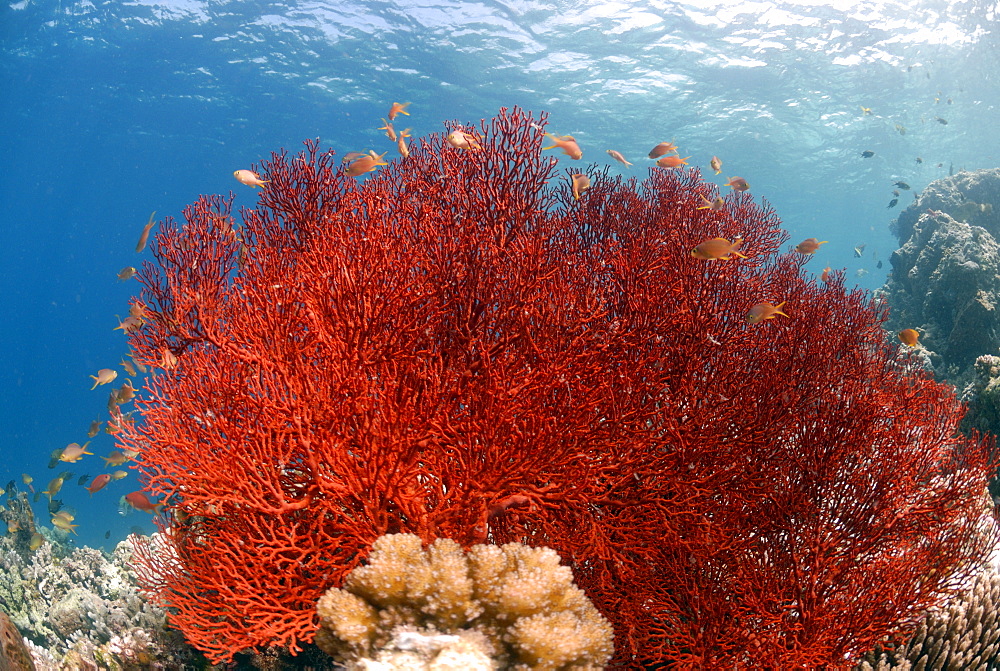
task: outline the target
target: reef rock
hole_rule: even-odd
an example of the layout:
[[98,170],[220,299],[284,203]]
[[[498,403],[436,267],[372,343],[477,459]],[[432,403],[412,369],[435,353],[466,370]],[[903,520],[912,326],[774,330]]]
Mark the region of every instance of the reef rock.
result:
[[892,229],[902,245],[891,257],[891,269],[885,289],[885,296],[891,309],[887,326],[895,331],[915,327],[921,335],[922,354],[931,365],[937,377],[962,389],[975,378],[974,365],[979,356],[1000,352],[1000,317],[997,310],[1000,300],[1000,210],[993,205],[1000,202],[1000,169],[961,173],[932,182],[905,211],[901,212]]
[[0,670],[7,671],[35,671],[35,666],[30,653],[20,633],[5,613],[0,610]]

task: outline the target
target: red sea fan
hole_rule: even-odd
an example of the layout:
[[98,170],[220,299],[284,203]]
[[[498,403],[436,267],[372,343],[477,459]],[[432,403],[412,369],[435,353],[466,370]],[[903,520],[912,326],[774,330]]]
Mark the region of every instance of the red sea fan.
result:
[[[792,668],[842,664],[947,595],[975,571],[996,539],[983,488],[994,463],[989,444],[953,435],[961,410],[952,393],[911,368],[880,329],[885,313],[862,293],[806,278],[803,256],[779,253],[786,238],[776,217],[745,194],[729,195],[724,210],[697,209],[716,189],[693,172],[655,170],[642,185],[590,170],[592,187],[575,201],[551,158],[541,155],[541,122],[518,110],[504,111],[477,133],[481,150],[456,150],[437,135],[415,143],[409,156],[359,183],[313,143],[299,156],[275,155],[261,170],[270,183],[238,227],[227,199],[205,196],[185,211],[185,223],[165,222],[142,274],[146,325],[129,336],[137,360],[158,368],[139,400],[142,420],[122,435],[122,446],[136,450],[147,490],[167,501],[169,532],[158,546],[141,545],[134,564],[148,593],[173,610],[170,622],[216,662],[263,644],[297,647],[315,634],[315,601],[359,563],[377,536],[398,531],[472,544],[516,541],[555,548],[616,630],[616,663]],[[745,259],[703,261],[689,252],[715,236],[744,239]],[[786,316],[748,324],[747,310],[762,302],[782,303]]]

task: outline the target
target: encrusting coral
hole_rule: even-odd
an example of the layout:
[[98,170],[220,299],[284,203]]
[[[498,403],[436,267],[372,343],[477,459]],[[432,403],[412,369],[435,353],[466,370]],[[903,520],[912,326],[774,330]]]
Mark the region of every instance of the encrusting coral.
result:
[[424,551],[420,538],[411,534],[390,534],[375,540],[367,565],[356,567],[346,578],[342,589],[332,588],[317,603],[320,626],[315,643],[350,668],[391,668],[581,670],[604,668],[613,653],[613,632],[610,624],[574,584],[571,569],[560,565],[558,553],[546,547],[533,548],[517,543],[473,546],[467,554],[451,539],[438,539]]

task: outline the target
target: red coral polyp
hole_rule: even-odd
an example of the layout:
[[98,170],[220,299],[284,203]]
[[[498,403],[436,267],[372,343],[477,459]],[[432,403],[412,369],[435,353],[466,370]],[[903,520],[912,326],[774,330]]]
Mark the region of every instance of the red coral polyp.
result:
[[[134,564],[148,593],[172,609],[170,621],[215,662],[250,647],[281,645],[296,650],[317,631],[316,600],[361,562],[379,535],[404,532],[472,544],[517,542],[554,548],[616,630],[616,664],[783,668],[842,664],[946,596],[978,567],[997,534],[986,515],[984,485],[994,462],[989,443],[954,435],[962,409],[951,390],[924,377],[884,336],[885,309],[836,280],[820,285],[804,272],[805,256],[778,253],[786,238],[774,213],[743,193],[728,193],[722,209],[698,209],[718,191],[692,170],[653,170],[641,184],[589,168],[590,187],[576,200],[554,159],[541,154],[543,122],[515,108],[482,125],[477,152],[453,149],[440,134],[414,142],[408,155],[360,181],[345,174],[334,154],[311,143],[298,155],[276,154],[258,171],[270,183],[235,226],[231,198],[203,197],[184,211],[184,223],[166,220],[155,237],[156,260],[140,271],[146,323],[128,336],[137,361],[159,369],[137,401],[143,420],[122,430],[121,447],[136,450],[148,493],[166,497],[170,533],[161,546],[141,546]],[[740,257],[709,261],[690,255],[695,246],[714,237],[743,240]],[[787,317],[747,322],[751,307],[779,303]]]

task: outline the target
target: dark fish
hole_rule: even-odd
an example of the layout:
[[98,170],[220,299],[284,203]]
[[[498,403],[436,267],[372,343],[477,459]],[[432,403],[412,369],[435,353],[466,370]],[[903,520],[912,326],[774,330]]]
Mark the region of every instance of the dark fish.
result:
[[889,203],[886,209],[890,209],[894,207],[898,204],[898,198],[893,198]]
[[48,502],[48,511],[51,515],[57,512],[63,507],[63,501],[59,499],[53,499]]
[[905,182],[901,181],[898,181],[894,183],[894,185],[901,189],[906,190],[907,190],[911,189],[910,185]]
[[922,164],[923,160],[921,157],[916,157],[915,161],[916,161],[917,164]]
[[78,479],[77,484],[80,486],[84,486],[90,478],[91,476],[88,474],[84,474]]
[[40,498],[42,492],[39,491],[34,494],[32,501],[35,503],[39,502]]
[[883,266],[883,262],[880,260],[879,260],[876,265],[877,270],[878,269],[881,269]]
[[870,150],[866,150],[861,153],[862,158],[869,158],[874,156],[875,152]]
[[16,481],[12,479],[7,484],[5,488],[5,493],[8,497],[12,498],[16,497],[17,492],[17,488]]
[[105,539],[109,539],[111,534],[110,530],[107,530],[104,536]]
[[935,117],[935,120],[939,123],[943,125],[947,125],[948,121],[940,117]]

